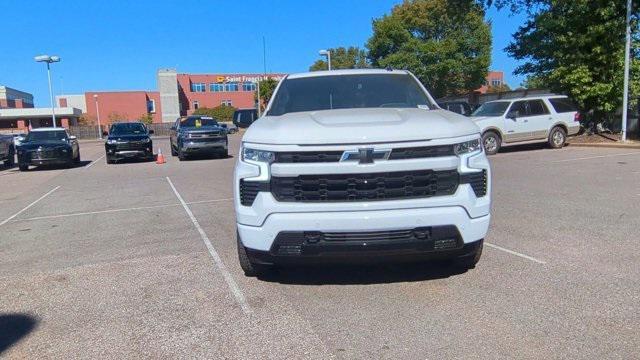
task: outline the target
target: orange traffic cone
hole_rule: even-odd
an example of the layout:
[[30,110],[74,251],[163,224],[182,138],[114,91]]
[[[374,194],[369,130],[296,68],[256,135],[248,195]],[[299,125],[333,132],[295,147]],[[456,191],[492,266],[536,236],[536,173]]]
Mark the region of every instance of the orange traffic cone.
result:
[[162,153],[162,151],[159,147],[156,162],[158,164],[164,164],[166,162],[164,157]]

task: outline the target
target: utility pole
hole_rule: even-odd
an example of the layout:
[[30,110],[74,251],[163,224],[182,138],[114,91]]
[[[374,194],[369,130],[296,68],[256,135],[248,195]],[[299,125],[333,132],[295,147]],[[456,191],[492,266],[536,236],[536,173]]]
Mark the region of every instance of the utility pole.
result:
[[627,124],[628,108],[629,86],[629,71],[630,55],[631,33],[631,26],[630,22],[631,18],[632,0],[627,0],[626,25],[626,36],[625,51],[624,74],[623,104],[622,115],[622,141],[625,142],[627,138]]

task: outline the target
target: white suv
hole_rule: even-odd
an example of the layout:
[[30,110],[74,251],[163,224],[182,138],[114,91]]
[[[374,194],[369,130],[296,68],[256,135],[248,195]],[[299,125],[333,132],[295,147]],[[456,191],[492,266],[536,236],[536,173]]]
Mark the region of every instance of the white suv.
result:
[[234,189],[240,263],[246,275],[255,275],[275,264],[339,261],[450,258],[457,265],[472,269],[479,260],[490,220],[490,166],[481,145],[479,128],[466,117],[440,109],[427,91],[410,72],[396,70],[340,70],[289,75],[280,82],[265,112],[245,133],[235,170]]
[[566,96],[551,95],[546,96],[499,100],[484,103],[470,116],[481,129],[483,145],[487,154],[491,155],[497,153],[502,146],[527,142],[548,142],[552,148],[562,148],[566,141],[567,136],[577,134],[580,128],[580,114],[575,107]]

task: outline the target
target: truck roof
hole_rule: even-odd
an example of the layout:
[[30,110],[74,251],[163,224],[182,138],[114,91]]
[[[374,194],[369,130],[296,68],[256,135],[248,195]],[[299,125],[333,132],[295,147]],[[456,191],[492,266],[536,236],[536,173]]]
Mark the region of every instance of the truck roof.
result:
[[30,130],[30,132],[39,132],[56,131],[65,131],[66,129],[62,127],[46,127],[44,128],[38,128]]
[[343,69],[345,70],[317,71],[291,74],[286,77],[288,79],[293,79],[314,77],[327,76],[354,75],[373,74],[392,74],[405,75],[409,73],[409,72],[405,70],[381,69]]

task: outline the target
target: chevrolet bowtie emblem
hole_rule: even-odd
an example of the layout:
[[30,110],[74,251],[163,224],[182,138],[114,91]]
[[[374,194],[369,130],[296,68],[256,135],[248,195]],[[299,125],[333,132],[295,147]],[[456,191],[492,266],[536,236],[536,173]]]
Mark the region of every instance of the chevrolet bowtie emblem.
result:
[[360,148],[356,150],[348,150],[344,152],[340,160],[341,161],[357,161],[361,164],[372,164],[376,160],[387,160],[392,150],[388,149]]

